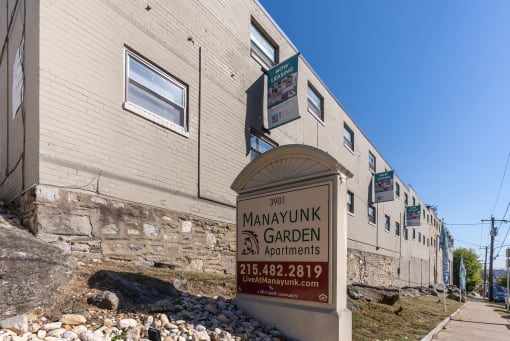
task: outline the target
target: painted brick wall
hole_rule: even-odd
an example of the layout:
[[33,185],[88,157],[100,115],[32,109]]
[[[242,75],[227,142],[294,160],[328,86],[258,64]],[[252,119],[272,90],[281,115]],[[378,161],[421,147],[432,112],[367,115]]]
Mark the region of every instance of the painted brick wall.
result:
[[[38,104],[40,136],[32,132],[38,144],[32,149],[35,161],[33,169],[40,184],[64,189],[70,192],[90,192],[98,196],[193,216],[201,219],[230,224],[235,221],[235,197],[230,185],[238,173],[249,161],[249,128],[263,130],[265,88],[262,68],[250,55],[249,27],[251,21],[256,21],[279,47],[280,60],[284,60],[297,52],[255,0],[196,1],[180,0],[151,2],[151,11],[145,11],[146,3],[116,0],[93,0],[89,1],[40,1],[40,39],[37,45],[39,69],[38,92],[35,100]],[[407,192],[423,205],[418,196],[397,177],[402,193],[400,198],[377,206],[377,224],[368,224],[367,212],[372,174],[368,168],[368,152],[372,152],[377,158],[377,172],[392,168],[339,104],[301,56],[298,88],[301,119],[265,133],[280,145],[292,143],[313,145],[326,151],[356,175],[347,182],[347,188],[355,194],[355,213],[348,216],[348,248],[394,260],[392,274],[398,270],[394,259],[400,260],[401,276],[416,284],[423,279],[423,270],[418,273],[414,269],[429,259],[430,249],[414,240],[404,240],[394,234],[394,222],[403,220],[403,193]],[[131,49],[184,83],[188,90],[189,132],[184,136],[124,109],[124,48]],[[324,98],[324,121],[318,120],[306,110],[308,81]],[[355,147],[352,152],[343,145],[343,128],[344,122],[354,131]],[[127,252],[129,245],[106,238],[110,254]],[[391,231],[385,231],[383,224],[384,215],[391,216]],[[419,231],[428,236],[429,226],[423,223]],[[362,278],[365,270],[352,270]]]

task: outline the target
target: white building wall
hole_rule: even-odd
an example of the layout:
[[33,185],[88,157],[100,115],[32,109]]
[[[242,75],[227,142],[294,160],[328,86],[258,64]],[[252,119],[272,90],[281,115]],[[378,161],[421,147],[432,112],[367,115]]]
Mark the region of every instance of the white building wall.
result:
[[[214,2],[181,0],[152,2],[150,11],[145,10],[146,3],[116,0],[93,0],[89,1],[44,1],[40,3],[39,80],[38,108],[40,127],[38,167],[38,179],[41,184],[88,192],[233,224],[235,215],[235,195],[230,186],[235,177],[250,161],[249,146],[250,128],[264,132],[265,78],[260,65],[250,54],[250,22],[255,21],[278,47],[280,62],[298,52],[256,1],[223,0]],[[402,194],[393,201],[375,205],[378,219],[375,225],[368,222],[367,207],[371,199],[371,172],[368,167],[368,152],[376,156],[377,172],[390,170],[391,166],[364,135],[306,62],[306,56],[300,56],[298,92],[301,119],[266,132],[266,136],[280,145],[292,143],[312,145],[328,152],[355,175],[346,186],[355,196],[355,213],[348,216],[348,242],[351,249],[382,256],[390,285],[427,285],[431,277],[431,246],[422,242],[430,238],[431,230],[424,217],[413,240],[410,226],[408,240],[404,239],[404,193],[408,193],[410,206],[413,196],[425,211],[425,206],[413,189],[396,176]],[[182,135],[124,109],[124,52],[127,47],[186,84],[188,92],[188,133]],[[324,98],[324,121],[319,120],[308,112],[306,93],[309,82]],[[343,145],[343,127],[345,123],[354,131],[355,146],[353,152]],[[384,215],[390,216],[390,231],[384,229]],[[401,236],[395,234],[395,221],[400,222]],[[377,264],[363,263],[366,269],[381,267]],[[363,262],[360,255],[352,253],[352,259]],[[352,274],[352,282],[365,278]]]

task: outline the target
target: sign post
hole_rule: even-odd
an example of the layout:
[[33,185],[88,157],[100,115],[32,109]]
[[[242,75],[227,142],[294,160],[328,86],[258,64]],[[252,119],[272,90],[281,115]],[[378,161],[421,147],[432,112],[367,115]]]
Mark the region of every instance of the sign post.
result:
[[352,340],[352,316],[347,308],[346,287],[347,246],[346,207],[346,180],[353,175],[327,153],[313,147],[302,145],[285,145],[274,149],[260,156],[243,169],[231,186],[238,193],[237,202],[237,287],[236,304],[263,322],[275,325],[289,337],[313,341],[319,334],[323,340]]

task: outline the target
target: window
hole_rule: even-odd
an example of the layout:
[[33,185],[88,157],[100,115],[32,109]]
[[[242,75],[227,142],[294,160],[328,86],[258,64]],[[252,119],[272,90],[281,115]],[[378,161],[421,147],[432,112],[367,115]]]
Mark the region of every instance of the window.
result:
[[415,228],[413,228],[412,233],[412,239],[415,240],[416,238],[416,232]]
[[390,231],[390,217],[386,215],[385,214],[384,220],[385,218],[385,229],[386,231]]
[[400,236],[400,226],[399,222],[395,222],[395,234],[396,236]]
[[307,95],[308,101],[308,111],[322,121],[324,121],[323,104],[323,99],[311,85],[308,85]]
[[368,219],[370,223],[375,224],[376,222],[376,211],[375,207],[370,205],[369,207],[368,205]]
[[276,144],[275,144],[262,136],[262,135],[252,131],[250,134],[250,144],[251,160],[253,160],[260,155],[276,146]]
[[421,243],[421,232],[419,232],[418,235],[418,242]]
[[267,69],[271,68],[273,66],[278,63],[277,56],[277,50],[275,47],[259,29],[252,23],[250,27],[251,53],[252,57],[253,57]]
[[396,196],[399,197],[400,197],[400,187],[399,183],[395,182],[396,186]]
[[352,192],[348,191],[347,192],[347,211],[350,213],[354,214],[354,195]]
[[415,206],[416,205],[416,201],[414,196],[412,199],[412,205]]
[[404,200],[405,206],[408,206],[408,195],[406,192],[404,195]]
[[187,87],[183,84],[175,79],[165,72],[130,51],[126,50],[126,78],[125,92],[126,100],[124,104],[125,108],[156,123],[182,133],[187,133]]
[[344,123],[344,145],[350,149],[352,151],[354,151],[354,134],[352,130]]
[[376,159],[374,155],[370,152],[369,151],[368,160],[369,170],[373,172],[374,174],[376,171]]
[[408,240],[408,228],[406,227],[404,227],[404,239],[407,240]]

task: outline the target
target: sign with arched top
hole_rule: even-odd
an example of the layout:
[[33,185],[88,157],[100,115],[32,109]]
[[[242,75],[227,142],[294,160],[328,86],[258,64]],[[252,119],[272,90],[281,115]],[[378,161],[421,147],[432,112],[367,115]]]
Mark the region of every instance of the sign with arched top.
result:
[[346,216],[346,180],[353,175],[330,155],[314,147],[301,145],[286,145],[274,149],[260,156],[243,169],[231,186],[237,193],[237,294],[235,300],[238,305],[262,321],[276,325],[290,336],[309,340],[319,335],[326,340],[351,340],[351,313],[346,307],[346,271],[347,239]]

